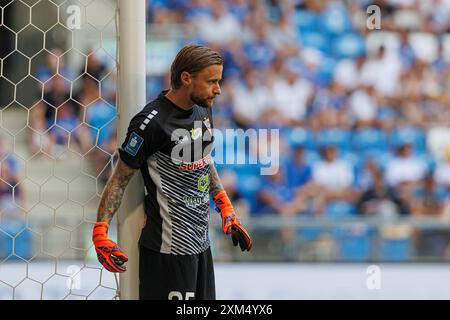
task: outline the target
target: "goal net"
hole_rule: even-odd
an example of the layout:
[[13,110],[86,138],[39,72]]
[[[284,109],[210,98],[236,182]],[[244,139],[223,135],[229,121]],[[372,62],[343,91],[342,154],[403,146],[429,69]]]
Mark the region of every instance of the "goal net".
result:
[[[116,161],[118,115],[116,105],[117,69],[117,53],[118,0],[0,0],[0,170],[0,299],[112,299],[118,297],[119,281],[118,276],[108,272],[98,263],[91,239],[93,225],[96,220],[97,208],[105,183]],[[108,235],[117,240],[116,223],[112,223]]]

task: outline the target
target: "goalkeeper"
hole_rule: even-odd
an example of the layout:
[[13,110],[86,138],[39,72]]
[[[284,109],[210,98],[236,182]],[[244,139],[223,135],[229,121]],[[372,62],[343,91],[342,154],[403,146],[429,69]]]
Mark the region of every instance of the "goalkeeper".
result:
[[222,78],[223,60],[218,53],[204,46],[188,45],[181,49],[171,66],[171,89],[163,92],[132,118],[125,140],[119,150],[120,160],[106,185],[99,204],[97,221],[93,231],[93,240],[99,261],[110,272],[125,272],[128,258],[118,245],[109,239],[107,234],[110,222],[120,205],[125,188],[136,171],[141,171],[145,187],[144,209],[146,222],[142,230],[139,242],[139,293],[140,299],[215,299],[215,285],[213,263],[208,232],[209,214],[209,195],[211,195],[221,216],[223,232],[231,237],[234,245],[238,245],[242,251],[251,249],[252,243],[250,236],[239,222],[211,158],[213,121],[211,115],[211,109],[215,97],[221,93],[219,82]]

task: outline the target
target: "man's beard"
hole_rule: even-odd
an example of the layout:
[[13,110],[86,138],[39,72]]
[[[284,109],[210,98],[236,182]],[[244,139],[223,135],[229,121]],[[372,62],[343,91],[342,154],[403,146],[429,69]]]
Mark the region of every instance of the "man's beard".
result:
[[210,108],[212,105],[212,99],[210,103],[207,99],[206,99],[198,97],[199,96],[191,95],[190,98],[195,104],[201,107],[206,108]]

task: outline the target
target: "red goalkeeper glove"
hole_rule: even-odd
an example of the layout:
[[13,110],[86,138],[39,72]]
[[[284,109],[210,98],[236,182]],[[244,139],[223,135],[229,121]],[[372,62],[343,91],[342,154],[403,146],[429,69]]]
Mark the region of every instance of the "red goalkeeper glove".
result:
[[214,198],[214,201],[216,205],[216,209],[220,214],[222,218],[222,229],[225,234],[231,234],[234,247],[239,244],[241,251],[250,251],[252,245],[252,241],[247,231],[243,227],[240,223],[234,211],[234,209],[225,191],[221,190]]
[[124,264],[128,261],[128,257],[121,249],[118,245],[109,239],[107,233],[109,226],[108,222],[98,222],[94,225],[93,232],[93,241],[99,262],[105,267],[108,271],[113,272],[121,273],[126,271],[126,268]]

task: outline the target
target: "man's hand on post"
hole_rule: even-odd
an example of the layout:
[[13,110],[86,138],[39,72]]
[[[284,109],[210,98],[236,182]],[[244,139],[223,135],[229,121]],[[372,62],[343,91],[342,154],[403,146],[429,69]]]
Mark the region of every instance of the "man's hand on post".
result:
[[109,226],[108,222],[98,222],[94,225],[93,232],[93,241],[99,262],[110,272],[122,273],[126,271],[126,268],[124,264],[128,261],[128,257],[121,249],[117,244],[109,239],[107,234]]

